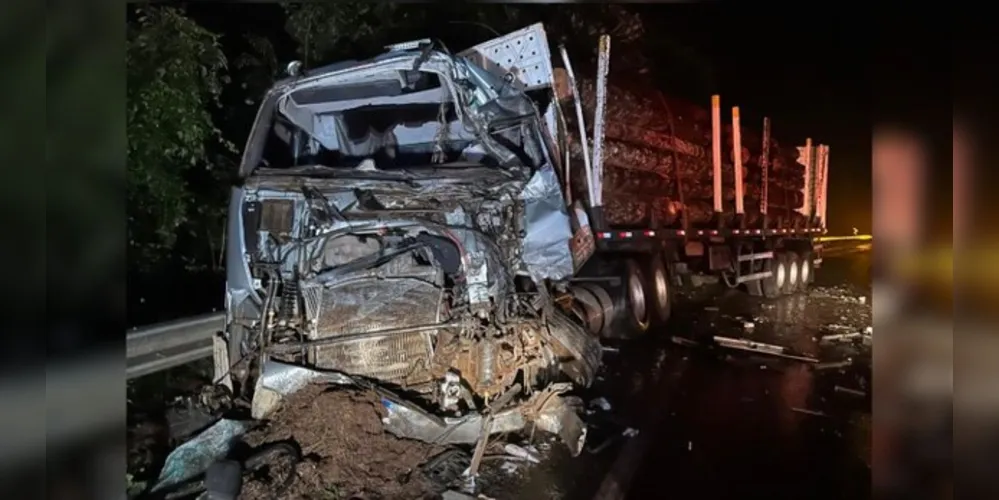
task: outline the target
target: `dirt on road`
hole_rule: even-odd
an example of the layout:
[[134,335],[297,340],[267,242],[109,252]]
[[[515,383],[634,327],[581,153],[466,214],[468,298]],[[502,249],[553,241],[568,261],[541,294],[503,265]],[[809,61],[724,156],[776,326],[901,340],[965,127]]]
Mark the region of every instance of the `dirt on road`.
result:
[[[407,499],[436,498],[434,486],[417,470],[418,466],[443,448],[413,440],[399,439],[385,432],[381,420],[386,414],[377,394],[365,390],[311,386],[288,398],[283,407],[266,426],[247,435],[245,441],[253,447],[283,441],[296,443],[301,449],[302,460],[296,467],[296,477],[287,490],[277,495],[279,499],[345,500],[350,499]],[[276,473],[249,480],[240,499],[253,500],[273,500],[275,492],[271,480],[280,480],[281,474]]]

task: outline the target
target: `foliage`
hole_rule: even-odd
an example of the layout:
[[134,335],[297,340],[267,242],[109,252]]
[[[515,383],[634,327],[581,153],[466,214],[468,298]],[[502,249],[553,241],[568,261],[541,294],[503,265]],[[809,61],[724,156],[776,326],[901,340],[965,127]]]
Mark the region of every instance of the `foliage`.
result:
[[[142,269],[148,269],[168,256],[185,224],[195,218],[209,217],[205,204],[195,203],[196,193],[187,182],[193,169],[212,170],[212,162],[207,159],[212,152],[235,153],[233,145],[224,139],[212,119],[211,108],[217,105],[223,87],[227,82],[227,61],[216,36],[187,17],[178,8],[145,6],[136,9],[136,20],[128,26],[126,51],[128,164],[127,168],[128,224],[130,259]],[[224,203],[218,200],[216,213],[224,210]],[[204,226],[205,220],[196,220],[197,225]]]
[[251,106],[258,104],[258,97],[264,95],[274,82],[274,78],[281,70],[279,59],[273,44],[266,38],[253,33],[244,35],[244,41],[248,47],[248,51],[244,51],[236,57],[233,63],[233,69],[240,71],[239,91],[244,97],[244,104]]
[[325,3],[283,4],[287,13],[286,30],[299,43],[299,55],[307,67],[378,52],[386,45],[414,39],[437,38],[450,48],[458,50],[493,37],[495,32],[504,33],[522,27],[523,9],[513,5],[459,3],[439,4],[415,4],[346,1]]
[[353,51],[365,52],[375,50],[386,43],[387,36],[395,32],[421,23],[424,18],[421,11],[407,8],[405,4],[378,2],[343,1],[339,2],[289,3],[283,5],[287,13],[286,31],[299,42],[299,54],[307,68],[318,61],[324,62],[334,57]]

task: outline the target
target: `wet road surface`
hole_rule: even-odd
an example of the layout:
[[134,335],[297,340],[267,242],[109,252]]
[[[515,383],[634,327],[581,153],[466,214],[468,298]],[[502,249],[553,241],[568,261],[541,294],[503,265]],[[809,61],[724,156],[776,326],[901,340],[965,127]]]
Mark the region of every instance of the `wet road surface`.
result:
[[[706,287],[678,299],[671,324],[644,339],[607,349],[605,377],[584,396],[590,401],[588,450],[574,460],[566,456],[557,442],[551,444],[549,458],[544,463],[515,472],[494,470],[483,486],[506,484],[507,488],[485,488],[486,493],[497,498],[631,498],[756,498],[781,499],[826,498],[861,499],[870,497],[869,437],[869,349],[855,342],[833,343],[820,342],[821,336],[861,332],[871,324],[869,249],[857,246],[840,249],[826,260],[809,292],[767,301],[738,292]],[[796,356],[818,360],[819,364],[713,347],[678,345],[670,339],[675,336],[706,345],[715,335],[780,345]],[[620,436],[628,427],[639,430],[635,437]],[[845,360],[853,361],[850,366],[827,366]],[[603,397],[611,410],[602,410]],[[600,448],[610,436],[611,443]]]

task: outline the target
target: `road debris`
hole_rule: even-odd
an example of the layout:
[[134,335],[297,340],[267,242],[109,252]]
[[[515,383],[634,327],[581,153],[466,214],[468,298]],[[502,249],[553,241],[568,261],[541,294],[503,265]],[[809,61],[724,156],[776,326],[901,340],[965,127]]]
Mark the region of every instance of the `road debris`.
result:
[[828,417],[828,415],[822,412],[807,409],[799,408],[791,408],[791,411],[815,416],[824,417]]
[[541,458],[536,452],[512,443],[508,443],[504,445],[504,451],[512,456],[524,459],[529,462],[537,464],[541,462]]
[[687,347],[697,347],[701,346],[701,344],[693,340],[681,337],[672,336],[670,341],[675,344]]
[[848,358],[848,359],[840,361],[822,362],[813,365],[813,370],[819,370],[838,369],[848,367],[854,364],[852,358]]
[[160,474],[155,484],[151,489],[151,493],[168,493],[181,487],[205,472],[212,464],[225,458],[233,442],[247,431],[250,424],[244,421],[225,419],[221,419],[188,441],[178,447],[167,456]]
[[598,408],[604,411],[610,411],[612,408],[611,404],[603,397],[599,397],[590,401],[589,407],[594,408]]
[[478,470],[485,452],[491,430],[490,427],[495,413],[511,402],[513,398],[521,389],[520,384],[516,384],[497,398],[485,409],[487,413],[482,421],[479,435],[468,470],[464,474],[467,480],[467,488],[471,491],[475,491],[475,479],[478,473]]
[[809,363],[818,363],[817,359],[807,356],[802,356],[786,353],[787,348],[772,344],[718,336],[714,336],[713,339],[716,344],[724,348],[759,353],[786,359]]
[[837,385],[834,388],[834,392],[839,393],[847,394],[852,396],[861,397],[866,396],[866,392],[860,390],[848,388]]
[[631,438],[638,435],[639,431],[633,428],[625,428],[622,432],[614,434],[606,439],[600,444],[596,446],[588,448],[588,452],[592,454],[598,454],[604,451],[613,444],[623,438]]
[[860,332],[853,332],[855,333],[839,334],[825,335],[820,338],[820,342],[825,343],[841,342],[854,340],[863,338],[864,334]]

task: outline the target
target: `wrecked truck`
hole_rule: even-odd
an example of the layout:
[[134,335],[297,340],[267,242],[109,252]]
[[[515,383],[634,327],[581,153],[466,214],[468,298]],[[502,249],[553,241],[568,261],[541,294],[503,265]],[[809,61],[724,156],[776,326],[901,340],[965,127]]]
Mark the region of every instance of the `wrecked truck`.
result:
[[601,362],[601,344],[558,298],[566,296],[569,280],[593,251],[570,243],[586,228],[565,205],[557,146],[551,133],[555,105],[551,90],[551,68],[546,42],[533,45],[545,51],[533,54],[534,72],[512,72],[484,57],[520,41],[546,40],[540,24],[455,55],[426,40],[397,45],[374,59],[302,71],[290,64],[290,78],[277,83],[264,97],[246,145],[229,207],[226,258],[225,330],[214,342],[216,378],[232,397],[251,401],[252,417],[262,420],[279,408],[283,398],[313,381],[373,386],[383,395],[387,430],[399,436],[441,443],[474,443],[484,434],[515,431],[529,424],[560,435],[575,455],[582,449],[586,431],[578,416],[578,401],[561,395],[593,381]]

